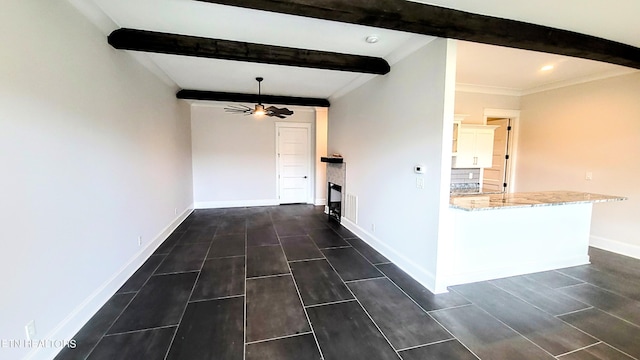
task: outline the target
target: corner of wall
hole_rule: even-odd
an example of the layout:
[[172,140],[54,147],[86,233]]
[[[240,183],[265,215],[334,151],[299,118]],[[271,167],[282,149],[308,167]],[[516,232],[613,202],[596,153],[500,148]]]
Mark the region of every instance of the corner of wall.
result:
[[423,286],[436,294],[436,275],[428,271],[423,267],[409,259],[395,249],[379,239],[353,222],[343,216],[341,219],[341,224],[360,238],[377,251],[390,260]]

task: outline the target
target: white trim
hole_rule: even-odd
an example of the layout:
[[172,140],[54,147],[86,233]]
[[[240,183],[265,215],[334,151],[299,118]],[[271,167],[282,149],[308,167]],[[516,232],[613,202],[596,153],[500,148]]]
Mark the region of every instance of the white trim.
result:
[[521,92],[521,96],[552,90],[566,87],[609,78],[630,74],[639,71],[631,68],[621,68],[615,70],[604,73],[586,76],[581,78],[555,82],[553,83],[531,88],[522,90]]
[[356,235],[362,240],[384,256],[388,258],[391,262],[407,273],[407,274],[426,288],[435,293],[435,275],[407,258],[396,250],[383,242],[368,232],[345,217],[341,217],[341,224]]
[[582,265],[589,264],[589,256],[580,256],[575,257],[543,262],[536,261],[527,263],[521,263],[516,266],[510,265],[506,267],[489,269],[480,271],[476,271],[445,276],[444,282],[449,286],[464,284],[487,280],[527,274]]
[[[517,184],[516,181],[517,168],[518,150],[518,146],[520,127],[520,110],[484,108],[483,122],[486,124],[488,118],[507,118],[511,119],[512,132],[510,142],[510,154],[509,175],[508,182],[509,180],[508,193],[515,193]],[[482,173],[480,177],[484,177]]]
[[316,198],[314,204],[314,205],[319,206],[327,205],[327,199],[325,198]]
[[277,204],[281,204],[280,199],[280,182],[279,161],[280,157],[278,156],[279,152],[279,130],[282,128],[307,128],[307,138],[308,166],[309,172],[307,186],[306,203],[313,204],[314,200],[312,186],[314,191],[315,187],[315,177],[314,175],[316,170],[315,161],[315,153],[312,140],[312,123],[292,122],[275,122],[275,143],[276,175],[276,190]]
[[598,74],[587,75],[583,77],[561,81],[525,89],[487,86],[478,84],[456,83],[456,91],[462,92],[488,94],[514,96],[519,97],[536,93],[557,89],[580,84],[630,74],[638,71],[637,69],[627,68],[622,68]]
[[600,249],[616,253],[622,255],[640,259],[640,245],[637,245],[619,241],[597,236],[591,235],[590,238],[590,246]]
[[219,201],[204,201],[195,203],[195,209],[227,208],[244,207],[267,206],[272,206],[279,205],[278,199],[262,199],[260,200],[241,200]]
[[[133,257],[75,308],[50,332],[42,337],[44,339],[71,339],[100,309],[117,291],[142,265],[168,237],[193,211],[193,207],[189,206],[166,227],[150,242],[138,252]],[[63,348],[57,348],[37,347],[26,355],[24,359],[49,359],[55,357]]]
[[476,93],[486,94],[499,95],[515,96],[517,97],[522,96],[522,90],[518,89],[501,87],[495,87],[482,85],[468,84],[460,83],[456,83],[455,91],[459,92]]

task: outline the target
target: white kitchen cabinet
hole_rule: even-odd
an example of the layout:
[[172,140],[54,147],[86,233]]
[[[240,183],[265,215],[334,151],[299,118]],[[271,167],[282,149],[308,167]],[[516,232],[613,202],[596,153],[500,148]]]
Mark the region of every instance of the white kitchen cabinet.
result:
[[461,124],[458,129],[457,140],[457,151],[453,157],[452,168],[487,168],[492,167],[494,131],[498,126],[477,125],[471,125]]

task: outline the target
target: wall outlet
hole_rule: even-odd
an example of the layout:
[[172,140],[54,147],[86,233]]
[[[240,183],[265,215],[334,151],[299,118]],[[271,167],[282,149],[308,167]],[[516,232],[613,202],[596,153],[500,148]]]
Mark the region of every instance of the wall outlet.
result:
[[141,246],[142,242],[142,236],[138,236],[138,246]]
[[585,180],[589,181],[593,180],[593,173],[589,171],[587,172],[586,172],[585,176]]
[[416,180],[416,188],[421,189],[425,188],[424,187],[424,178],[422,177],[417,177]]
[[468,177],[469,179],[473,179],[473,173],[471,172],[469,172]]
[[174,208],[174,215],[177,215],[178,211],[178,209],[176,208]]
[[371,226],[371,231],[374,232],[375,232],[375,228],[376,230],[375,224],[372,223]]
[[27,338],[27,340],[33,340],[37,334],[35,324],[35,320],[31,320],[25,327],[26,334]]

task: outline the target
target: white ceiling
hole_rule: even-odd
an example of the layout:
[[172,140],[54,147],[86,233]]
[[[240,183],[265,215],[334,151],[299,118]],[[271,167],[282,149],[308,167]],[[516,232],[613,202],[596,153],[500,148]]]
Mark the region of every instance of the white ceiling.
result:
[[[68,0],[107,34],[118,28],[130,28],[291,47],[382,57],[392,64],[434,38],[433,37],[368,27],[231,7],[189,0]],[[246,93],[257,92],[256,75],[265,77],[262,88],[264,94],[327,98],[335,97],[373,77],[365,74],[239,62],[161,54],[137,54],[138,58],[181,88],[188,89]],[[591,61],[519,50],[462,42],[458,44],[457,81],[462,89],[519,94],[587,79],[632,71],[632,69]],[[473,12],[531,22],[595,35],[640,47],[640,22],[632,17],[640,13],[640,0],[590,0],[587,7],[582,0],[538,0],[531,2],[504,0],[481,1],[473,0],[432,0],[423,2]],[[379,35],[380,41],[375,44],[365,43],[365,38],[372,34]],[[555,70],[540,74],[540,66],[554,64]]]
[[[630,68],[589,60],[524,50],[493,46],[462,41],[458,41],[456,78],[457,82],[457,89],[462,90],[512,95],[520,95],[569,85],[581,82],[614,76],[636,71]],[[542,66],[553,66],[552,70],[542,71]]]

